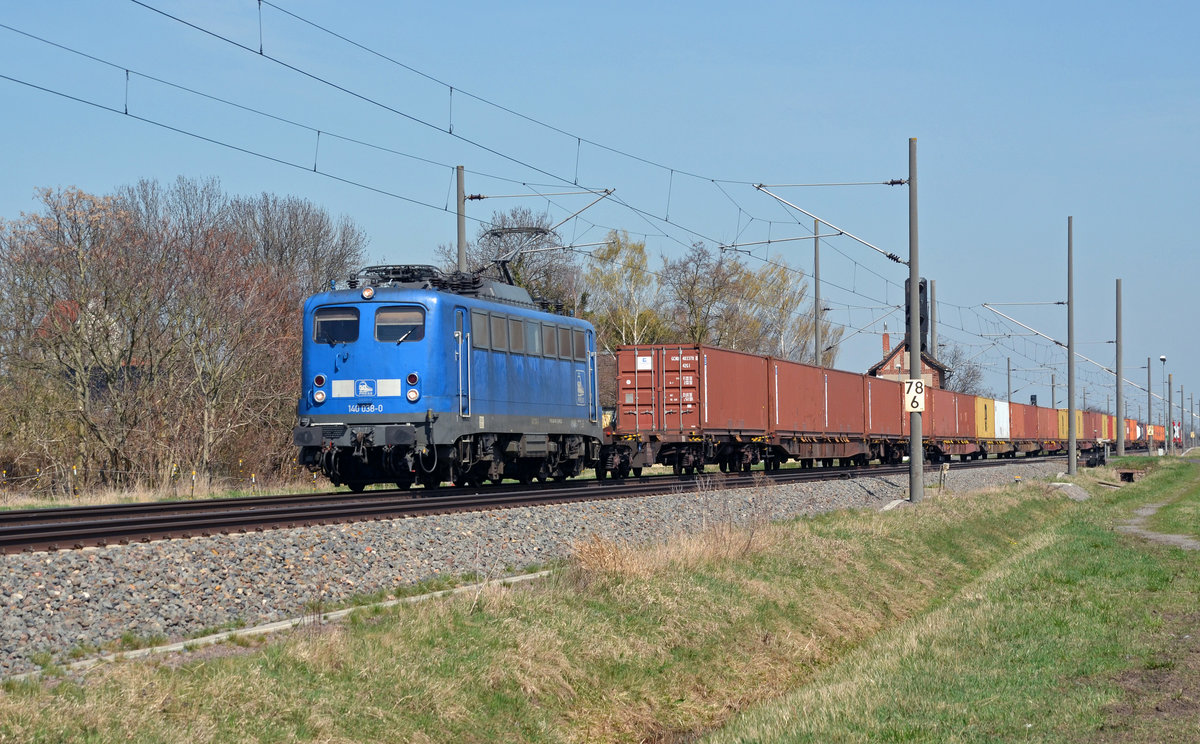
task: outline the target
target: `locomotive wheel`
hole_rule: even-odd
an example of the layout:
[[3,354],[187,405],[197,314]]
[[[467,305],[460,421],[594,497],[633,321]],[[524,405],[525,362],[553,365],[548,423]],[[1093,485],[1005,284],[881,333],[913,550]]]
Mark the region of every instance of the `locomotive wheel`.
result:
[[632,470],[633,475],[640,478],[642,475],[642,467],[633,467]]
[[727,473],[729,469],[729,465],[727,461],[723,459],[718,461],[719,470],[723,473]]
[[680,476],[682,473],[682,466],[677,459],[672,466],[674,476]]
[[595,469],[596,479],[599,481],[603,481],[607,478],[608,474],[607,469],[603,466],[597,466]]
[[364,491],[366,486],[366,482],[359,482],[350,482],[346,484],[351,491],[356,493],[360,493]]

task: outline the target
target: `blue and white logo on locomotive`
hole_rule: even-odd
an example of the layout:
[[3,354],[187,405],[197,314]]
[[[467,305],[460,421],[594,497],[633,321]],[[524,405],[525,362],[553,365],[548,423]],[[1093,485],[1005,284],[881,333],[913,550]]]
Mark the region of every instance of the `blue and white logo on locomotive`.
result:
[[355,393],[356,397],[375,397],[377,389],[375,380],[356,380],[355,389]]

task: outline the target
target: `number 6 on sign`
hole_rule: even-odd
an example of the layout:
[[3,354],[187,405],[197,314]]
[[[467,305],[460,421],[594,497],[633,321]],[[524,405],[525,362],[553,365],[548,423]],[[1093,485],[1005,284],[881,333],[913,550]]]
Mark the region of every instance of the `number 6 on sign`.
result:
[[905,409],[909,412],[923,412],[925,409],[925,385],[923,380],[919,379],[910,379],[904,381],[904,401]]

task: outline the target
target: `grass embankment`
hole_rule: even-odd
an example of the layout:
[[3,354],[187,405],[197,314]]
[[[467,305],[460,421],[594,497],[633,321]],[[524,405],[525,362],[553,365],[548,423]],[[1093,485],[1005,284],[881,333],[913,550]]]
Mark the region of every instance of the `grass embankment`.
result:
[[712,731],[713,741],[865,741],[1092,740],[1106,723],[1136,736],[1138,716],[1110,707],[1121,700],[1134,707],[1143,693],[1117,684],[1175,670],[1168,634],[1191,612],[1200,582],[1196,556],[1117,534],[1112,528],[1143,502],[1176,499],[1197,502],[1197,468],[1171,464],[1133,486],[1078,504],[1039,483],[971,496],[935,495],[914,509],[834,514],[746,531],[719,526],[703,536],[644,551],[595,540],[579,545],[571,564],[541,587],[503,590],[362,615],[346,626],[298,633],[251,651],[169,665],[121,664],[92,673],[85,683],[9,684],[0,698],[0,741],[536,741],[672,741]]

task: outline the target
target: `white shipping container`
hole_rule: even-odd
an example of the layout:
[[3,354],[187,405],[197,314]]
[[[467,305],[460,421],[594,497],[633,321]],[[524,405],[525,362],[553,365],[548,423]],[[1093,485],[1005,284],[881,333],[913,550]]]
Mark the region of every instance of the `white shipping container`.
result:
[[999,439],[1006,439],[1010,438],[1010,407],[1007,401],[995,400],[995,436]]

